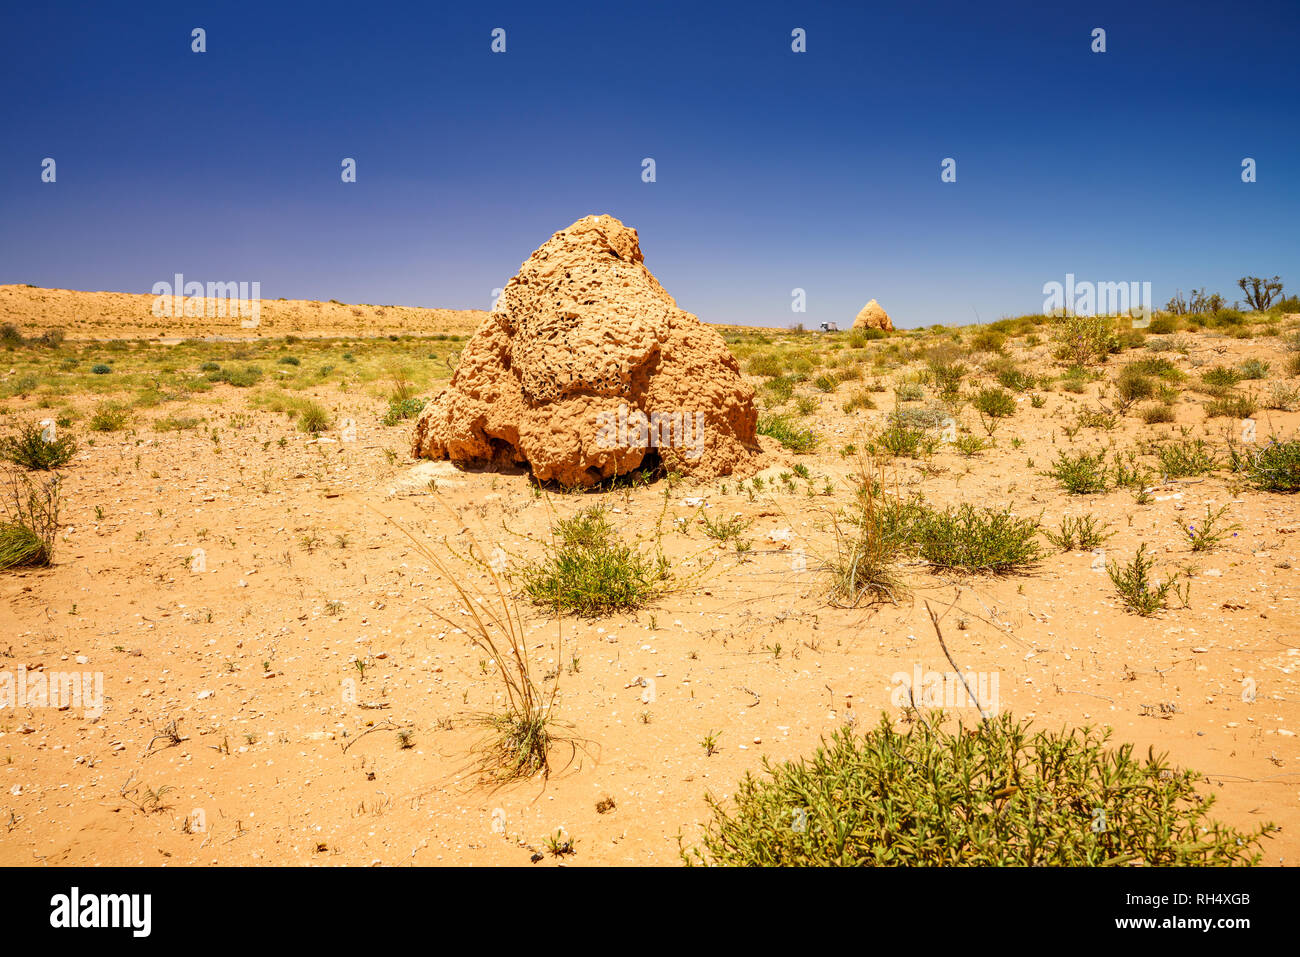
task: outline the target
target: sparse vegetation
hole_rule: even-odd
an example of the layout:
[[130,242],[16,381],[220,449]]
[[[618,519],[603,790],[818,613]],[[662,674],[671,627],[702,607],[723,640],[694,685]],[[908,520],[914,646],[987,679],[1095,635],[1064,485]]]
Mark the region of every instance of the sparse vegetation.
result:
[[1066,491],[1072,494],[1092,494],[1106,491],[1108,486],[1105,452],[1092,453],[1080,452],[1072,454],[1065,452],[1060,452],[1054,466],[1047,474],[1057,480]]
[[42,567],[51,564],[59,521],[60,501],[59,482],[57,478],[42,480],[17,474],[9,476],[3,517],[0,517],[0,571],[22,567]]
[[71,436],[64,434],[47,441],[45,428],[34,422],[19,424],[16,431],[0,439],[0,459],[33,471],[46,471],[62,467],[68,463],[76,453],[77,446]]
[[1125,564],[1107,562],[1106,569],[1111,581],[1124,604],[1128,609],[1143,617],[1152,615],[1166,605],[1169,594],[1178,592],[1179,582],[1177,573],[1169,575],[1162,581],[1152,578],[1155,561],[1147,552],[1147,544],[1141,543],[1132,560]]
[[764,760],[762,777],[746,773],[728,804],[709,797],[711,815],[697,848],[682,847],[684,862],[741,866],[940,866],[1221,865],[1258,863],[1261,840],[1273,830],[1269,824],[1244,834],[1209,818],[1215,795],[1197,793],[1198,773],[1170,767],[1162,755],[1136,759],[1132,745],[1109,747],[1109,733],[1086,728],[1058,732],[1038,730],[1005,714],[971,727],[944,727],[937,718],[900,729],[886,716],[863,736],[839,729],[807,759],[777,764]]
[[633,610],[645,605],[661,592],[670,576],[667,563],[662,555],[647,555],[619,539],[603,507],[593,506],[582,510],[572,518],[560,521],[552,529],[554,541],[548,546],[548,555],[544,560],[527,565],[521,574],[525,592],[534,603],[586,617],[594,617],[621,610]]

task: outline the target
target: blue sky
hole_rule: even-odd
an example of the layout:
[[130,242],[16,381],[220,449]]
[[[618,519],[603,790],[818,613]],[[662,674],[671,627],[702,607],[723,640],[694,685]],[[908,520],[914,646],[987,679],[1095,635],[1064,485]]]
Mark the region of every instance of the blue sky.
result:
[[[1234,299],[1237,276],[1281,274],[1291,292],[1300,289],[1300,96],[1295,48],[1299,3],[708,3],[406,4],[96,3],[5,6],[0,28],[0,282],[142,293],[179,272],[194,281],[260,281],[263,296],[488,309],[493,291],[552,233],[588,213],[610,213],[638,228],[649,267],[682,306],[708,321],[776,325],[851,320],[866,299],[876,297],[902,326],[984,321],[1041,309],[1046,281],[1151,282],[1158,305],[1179,288],[1206,286]],[[342,158],[357,159],[357,183],[340,182]],[[190,52],[192,28],[207,30],[207,53]],[[806,289],[807,313],[791,313],[791,289]],[[1256,159],[1258,182],[1241,182],[1242,158]],[[1106,29],[1107,53],[1090,52],[1093,28]],[[807,30],[807,53],[791,52],[791,30]],[[957,182],[940,182],[943,158],[957,160]],[[491,53],[491,30],[506,29],[506,53]],[[57,182],[40,182],[44,157],[56,159]],[[656,182],[641,182],[642,158],[656,160]]]

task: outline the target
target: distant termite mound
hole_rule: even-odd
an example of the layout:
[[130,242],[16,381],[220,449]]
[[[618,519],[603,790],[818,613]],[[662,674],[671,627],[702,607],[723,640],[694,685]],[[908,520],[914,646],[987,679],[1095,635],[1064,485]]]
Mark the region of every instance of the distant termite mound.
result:
[[718,334],[678,306],[645,266],[636,231],[609,215],[589,216],[556,234],[532,254],[506,286],[503,295],[464,348],[449,386],[430,402],[416,424],[413,447],[416,457],[448,460],[473,467],[527,466],[539,480],[584,488],[657,459],[666,467],[691,477],[710,478],[758,468],[754,391],[743,382],[738,364]]
[[875,299],[871,299],[862,309],[855,318],[852,329],[872,328],[887,331],[892,331],[894,326],[890,317]]

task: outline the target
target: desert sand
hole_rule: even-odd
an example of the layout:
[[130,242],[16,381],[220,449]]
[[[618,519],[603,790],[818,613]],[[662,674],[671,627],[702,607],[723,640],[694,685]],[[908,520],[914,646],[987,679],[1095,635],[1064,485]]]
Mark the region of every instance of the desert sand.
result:
[[[925,365],[909,332],[865,342],[756,329],[727,338],[760,408],[794,416],[792,400],[814,408],[799,418],[821,441],[801,455],[760,434],[756,476],[666,479],[577,494],[535,486],[522,466],[495,472],[412,458],[413,419],[383,424],[389,397],[386,375],[364,376],[366,336],[471,333],[487,314],[299,302],[266,303],[258,342],[106,347],[107,338],[193,337],[193,331],[149,318],[147,296],[0,287],[0,317],[31,337],[53,324],[84,340],[55,350],[23,345],[0,354],[0,432],[25,421],[63,416],[80,449],[61,474],[64,505],[53,566],[0,573],[0,670],[102,672],[104,713],[37,707],[0,712],[0,865],[479,864],[674,865],[707,816],[705,794],[724,797],[763,760],[804,756],[833,728],[897,715],[895,674],[947,667],[922,602],[944,610],[948,644],[963,668],[999,675],[999,709],[1050,727],[1092,724],[1201,772],[1220,819],[1245,830],[1271,820],[1282,829],[1265,842],[1265,863],[1292,863],[1300,852],[1300,587],[1300,516],[1295,497],[1243,488],[1227,471],[1155,482],[1144,505],[1127,489],[1071,496],[1043,472],[1060,449],[1132,449],[1144,440],[1201,437],[1220,445],[1239,423],[1205,416],[1205,396],[1183,391],[1172,423],[1150,425],[1122,414],[1111,428],[1067,431],[1080,411],[1107,403],[1105,378],[1075,393],[1056,387],[1021,393],[990,447],[967,457],[950,446],[885,462],[891,489],[939,501],[1005,506],[1054,528],[1063,516],[1092,512],[1112,527],[1107,554],[1126,558],[1144,541],[1164,565],[1192,565],[1190,601],[1142,618],[1124,609],[1092,552],[1045,551],[1034,568],[1008,576],[939,574],[915,560],[900,569],[907,591],[899,600],[840,607],[828,600],[823,563],[835,548],[830,517],[851,499],[858,451],[887,424],[897,382]],[[470,532],[507,575],[542,556],[554,521],[603,504],[626,540],[649,549],[657,536],[674,573],[670,589],[642,610],[585,620],[523,605],[530,648],[544,681],[559,684],[557,717],[580,746],[554,755],[551,775],[495,786],[473,768],[484,731],[472,717],[501,707],[500,681],[453,621],[467,617],[448,581],[404,533],[433,548],[470,588],[490,589],[490,574],[469,555]],[[1179,351],[1160,352],[1186,372],[1262,358],[1285,385],[1280,337],[1297,326],[1293,315],[1270,334],[1180,333]],[[786,349],[860,378],[815,385],[816,368],[778,402],[748,360],[765,348]],[[404,363],[426,397],[444,389],[455,356],[410,340],[377,343],[373,367]],[[1181,528],[1208,507],[1226,507],[1237,532],[1211,552],[1192,554]],[[1048,342],[1017,336],[1002,347],[1024,370],[1059,373]],[[251,388],[202,381],[201,364],[258,363],[264,377]],[[323,407],[331,426],[305,433],[274,399],[276,389]],[[703,520],[747,519],[747,551],[707,537]],[[1294,436],[1300,412],[1261,409],[1258,435]],[[122,429],[92,432],[87,423],[102,401],[130,410]],[[871,382],[879,408],[844,408],[851,393]],[[560,828],[575,842],[573,855],[542,854]],[[957,416],[964,433],[985,434],[969,408]],[[104,358],[115,362],[112,375],[84,374]],[[1135,346],[1103,369],[1148,353]],[[149,394],[151,369],[166,380]]]

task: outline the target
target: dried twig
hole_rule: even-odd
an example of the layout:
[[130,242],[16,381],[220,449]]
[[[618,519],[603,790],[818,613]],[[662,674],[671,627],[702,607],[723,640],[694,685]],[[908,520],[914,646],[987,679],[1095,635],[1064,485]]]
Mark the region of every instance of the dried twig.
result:
[[[970,700],[974,701],[981,714],[982,719],[986,721],[990,720],[990,715],[986,711],[976,695],[972,690],[961,669],[954,660],[945,643],[940,627],[940,617],[935,614],[927,600],[924,604],[937,636],[940,645],[947,659],[965,688]],[[960,597],[960,589],[948,609],[956,606],[956,602]]]

